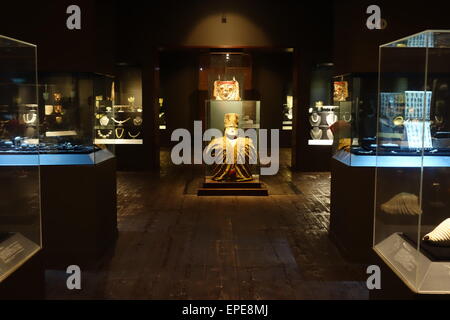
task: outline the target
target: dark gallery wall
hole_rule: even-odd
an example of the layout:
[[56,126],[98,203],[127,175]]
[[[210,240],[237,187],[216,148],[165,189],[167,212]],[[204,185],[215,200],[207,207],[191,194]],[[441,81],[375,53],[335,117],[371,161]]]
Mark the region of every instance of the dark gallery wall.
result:
[[[43,1],[2,1],[0,8],[0,34],[38,45],[38,65],[39,71],[51,71],[112,73],[114,64],[115,32],[113,26],[115,8],[111,1],[103,0],[47,0]],[[80,6],[81,10],[81,30],[69,30],[66,26],[66,21],[69,16],[66,12],[67,7],[73,4]]]
[[287,102],[287,95],[293,95],[293,83],[294,71],[293,73],[294,58],[293,51],[284,49],[280,50],[270,50],[256,49],[250,51],[253,62],[253,92],[254,96],[249,98],[261,101],[261,127],[267,129],[280,129],[280,147],[292,147],[292,131],[282,131],[283,111],[284,106]]
[[121,39],[118,48],[119,56],[125,59],[135,59],[137,51],[143,53],[143,49],[150,46],[171,47],[290,47],[301,45],[303,50],[316,51],[315,55],[319,60],[325,56],[328,58],[331,47],[331,35],[330,31],[332,14],[331,0],[307,4],[302,1],[245,0],[245,1],[232,0],[224,2],[199,0],[179,1],[173,0],[144,2],[133,0],[129,1],[117,1],[120,25],[117,39]]
[[160,96],[164,98],[164,104],[167,108],[167,126],[169,134],[178,128],[185,128],[193,132],[193,121],[199,120],[198,103],[197,95],[198,89],[198,69],[199,61],[197,52],[187,51],[178,51],[174,52],[161,52],[159,61],[160,75]]
[[253,62],[253,82],[255,94],[254,98],[261,101],[261,127],[268,129],[281,129],[282,125],[282,116],[283,106],[286,102],[286,97],[290,92],[292,95],[293,61],[293,57],[292,53],[255,50],[252,54]]
[[[450,21],[449,17],[450,7],[450,1],[439,0],[419,1],[397,0],[380,0],[376,1],[360,0],[339,1],[335,7],[334,16],[334,48],[335,74],[343,74],[353,72],[378,72],[378,49],[380,45],[429,29],[446,30],[450,29]],[[380,6],[382,18],[388,22],[385,30],[369,30],[366,26],[366,21],[369,16],[366,12],[367,7],[373,4]]]

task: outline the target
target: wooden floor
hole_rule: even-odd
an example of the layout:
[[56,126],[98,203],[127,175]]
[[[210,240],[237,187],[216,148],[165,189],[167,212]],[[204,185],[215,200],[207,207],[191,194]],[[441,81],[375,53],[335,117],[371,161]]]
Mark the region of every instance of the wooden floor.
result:
[[330,173],[292,173],[287,164],[290,156],[288,150],[282,150],[280,173],[274,177],[264,177],[263,181],[269,189],[270,197],[197,197],[196,192],[204,171],[200,168],[170,166],[167,151],[161,154],[163,166],[160,173],[118,173],[118,212],[119,238],[110,255],[99,262],[95,268],[83,271],[82,291],[73,292],[66,289],[66,273],[60,270],[47,270],[47,299],[368,299],[368,292],[365,286],[363,266],[348,264],[328,238]]

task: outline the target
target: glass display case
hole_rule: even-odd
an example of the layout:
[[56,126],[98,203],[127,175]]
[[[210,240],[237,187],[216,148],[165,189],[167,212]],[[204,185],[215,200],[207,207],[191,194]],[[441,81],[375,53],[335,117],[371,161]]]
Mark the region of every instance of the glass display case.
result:
[[[376,134],[377,120],[376,116],[378,75],[374,73],[354,73],[337,76],[333,78],[332,94],[335,106],[335,123],[330,126],[333,136],[331,167],[330,237],[347,258],[358,263],[367,263],[371,261],[371,255],[373,227],[373,197],[375,180],[376,160]],[[366,208],[362,213],[361,208]]]
[[41,249],[41,226],[39,184],[39,165],[40,161],[39,148],[39,125],[37,91],[36,56],[36,46],[6,37],[0,36],[0,182],[0,246],[0,284],[16,270],[25,263]]
[[159,106],[158,121],[159,129],[162,130],[166,130],[167,128],[167,109],[164,103],[164,98],[159,98],[158,101]]
[[241,53],[211,53],[208,59],[203,58],[202,64],[203,78],[207,75],[209,99],[206,100],[205,116],[206,120],[205,129],[216,129],[210,140],[205,142],[205,155],[219,159],[221,163],[207,163],[206,167],[205,182],[259,182],[258,149],[258,135],[260,127],[260,101],[245,100],[246,93],[244,88],[248,86],[248,82],[251,75],[251,60],[249,55]]
[[109,151],[96,145],[95,140],[97,129],[97,124],[92,117],[100,106],[112,106],[113,80],[110,76],[92,73],[47,73],[41,72],[39,76],[38,95],[39,124],[40,128],[39,143],[39,148],[41,155],[41,163],[45,165],[74,165],[93,164],[113,155]]
[[311,79],[310,100],[313,104],[308,110],[309,134],[309,138],[308,145],[313,146],[331,146],[333,143],[333,134],[329,127],[338,120],[338,108],[333,102],[331,94],[332,79],[333,63],[321,63],[316,66],[312,73]]
[[374,250],[413,292],[420,294],[450,294],[450,215],[449,211],[450,171],[450,31],[427,31],[384,45],[380,47],[379,105],[376,166]]
[[86,121],[92,108],[93,100],[92,84],[89,76],[81,74],[61,73],[39,73],[39,101],[41,117],[41,135],[40,139],[42,152],[49,153],[89,153],[93,152],[92,135],[90,121]]
[[286,102],[287,103],[283,104],[283,108],[282,129],[282,130],[287,131],[292,131],[293,129],[293,97],[292,95],[288,95],[287,97],[286,95]]
[[209,99],[225,101],[239,101],[244,99],[246,89],[251,88],[251,66],[252,64],[250,55],[239,52],[214,52],[201,58],[201,71],[200,75],[207,83],[209,95]]
[[[241,148],[237,147],[235,152],[238,159],[243,158],[242,163],[235,162],[236,170],[226,165],[206,165],[206,181],[229,181],[234,180],[243,182],[248,181],[256,182],[259,181],[259,165],[258,156],[259,146],[258,142],[260,123],[260,102],[247,100],[243,101],[223,101],[211,100],[206,102],[206,112],[207,118],[206,129],[216,129],[216,133],[211,141],[207,141],[205,147],[206,152],[214,156],[219,153],[226,154],[227,150],[235,147],[242,143],[242,153]],[[226,129],[230,127],[240,129],[248,135],[247,137],[239,137],[236,139],[229,139]],[[228,119],[228,115],[236,115],[235,119]],[[254,163],[249,160],[254,158]]]
[[334,137],[332,131],[330,128],[338,119],[339,112],[338,111],[338,107],[334,106],[324,106],[322,101],[318,101],[315,106],[309,109],[310,136],[310,140],[308,142],[309,145],[323,145],[332,146]]
[[[100,89],[99,95],[96,96],[95,109],[95,143],[108,145],[139,144],[143,144],[143,118],[142,95],[142,82],[140,69],[131,67],[120,70],[119,76],[114,79],[110,78],[104,78],[102,83],[96,84],[96,90]],[[105,97],[102,92],[109,94]]]
[[333,152],[335,158],[351,166],[375,166],[376,145],[377,111],[377,92],[378,78],[376,74],[366,73],[359,74],[354,73],[334,77],[333,82],[333,99],[335,107],[334,111],[335,115],[335,122],[330,125],[330,136],[332,140]]

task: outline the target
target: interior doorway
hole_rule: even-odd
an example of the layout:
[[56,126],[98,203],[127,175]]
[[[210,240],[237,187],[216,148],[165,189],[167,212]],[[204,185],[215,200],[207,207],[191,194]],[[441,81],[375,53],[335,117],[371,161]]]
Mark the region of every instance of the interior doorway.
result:
[[188,129],[192,134],[194,121],[205,121],[205,101],[210,99],[211,83],[205,80],[205,61],[213,54],[245,55],[249,59],[236,72],[245,73],[245,80],[240,85],[243,91],[243,100],[261,100],[261,129],[280,129],[280,146],[290,148],[294,145],[292,141],[293,137],[292,133],[295,120],[294,104],[296,100],[294,96],[294,48],[203,48],[183,47],[181,48],[160,48],[158,52],[159,69],[159,80],[158,101],[160,106],[159,119],[159,134],[161,147],[166,148],[173,146],[170,140],[172,131],[178,128]]

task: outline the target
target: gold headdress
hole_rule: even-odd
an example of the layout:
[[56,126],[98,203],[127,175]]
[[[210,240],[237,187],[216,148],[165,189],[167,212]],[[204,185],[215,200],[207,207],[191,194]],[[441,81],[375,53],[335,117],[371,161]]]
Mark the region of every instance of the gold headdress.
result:
[[231,127],[236,128],[238,128],[239,124],[239,115],[235,113],[227,113],[226,115],[225,113],[224,122],[225,128]]

